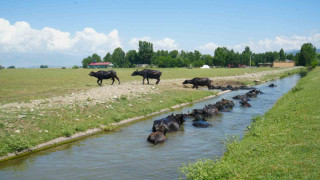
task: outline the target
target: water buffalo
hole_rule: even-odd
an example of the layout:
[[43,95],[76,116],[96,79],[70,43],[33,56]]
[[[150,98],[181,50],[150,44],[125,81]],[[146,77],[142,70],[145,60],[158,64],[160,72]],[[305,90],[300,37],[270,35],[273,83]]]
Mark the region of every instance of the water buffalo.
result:
[[153,124],[152,131],[155,132],[161,127],[166,129],[166,132],[178,131],[179,130],[181,125],[185,122],[184,117],[186,117],[182,114],[180,114],[174,115],[173,114],[165,118],[159,120],[155,120]]
[[[111,85],[113,85],[113,84],[115,80],[115,77],[118,81],[120,85],[120,81],[118,77],[117,76],[116,71],[111,70],[107,71],[103,71],[101,70],[96,72],[91,71],[89,75],[97,78],[98,79],[97,81],[98,85],[102,86],[100,85],[102,85],[102,80],[104,79],[108,79],[112,78],[113,81]],[[100,84],[99,82],[100,80]]]
[[233,108],[234,104],[233,101],[228,100],[226,99],[222,99],[222,100],[214,104],[214,106],[219,110],[217,111],[222,111],[224,112],[228,111]]
[[207,121],[204,117],[196,116],[196,117],[195,121],[194,119],[192,125],[196,127],[206,128],[207,127],[212,126],[211,124],[207,122]]
[[136,76],[138,75],[143,77],[143,83],[144,85],[144,81],[146,78],[149,85],[149,78],[152,79],[157,79],[156,85],[157,84],[160,82],[160,77],[162,73],[162,72],[155,70],[147,69],[143,69],[145,70],[139,71],[137,70],[132,73],[131,76]]
[[250,91],[245,94],[247,97],[257,97],[257,95],[262,93],[263,92],[258,89],[254,89]]
[[272,84],[269,85],[269,87],[276,87],[276,85],[272,83]]
[[201,115],[205,117],[207,117],[214,116],[218,114],[218,109],[212,104],[208,104],[210,105],[204,105],[206,106],[202,109],[193,109],[193,111],[188,115],[191,116],[196,117],[197,115]]
[[241,106],[246,107],[251,107],[251,105],[252,104],[248,103],[247,99],[243,98],[242,98],[240,102]]
[[147,141],[152,142],[150,143],[156,144],[161,143],[167,140],[166,136],[165,138],[166,132],[166,127],[162,125],[161,125],[157,128],[159,129],[155,132],[153,132],[148,136]]
[[212,80],[211,80],[208,78],[201,78],[195,77],[197,78],[194,78],[190,80],[186,80],[182,83],[185,84],[191,84],[194,86],[192,87],[198,89],[198,86],[207,86],[209,90],[210,88],[211,90],[211,86]]

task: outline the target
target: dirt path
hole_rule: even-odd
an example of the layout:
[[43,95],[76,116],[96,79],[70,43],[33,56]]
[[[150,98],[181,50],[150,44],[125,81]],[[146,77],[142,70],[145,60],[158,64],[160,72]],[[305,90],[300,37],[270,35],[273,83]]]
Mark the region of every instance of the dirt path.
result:
[[[94,88],[86,91],[81,91],[77,93],[73,93],[68,95],[49,98],[45,99],[33,100],[29,103],[10,103],[0,106],[0,109],[19,109],[25,107],[33,109],[37,108],[38,109],[58,107],[62,107],[66,105],[77,104],[96,105],[94,104],[109,102],[121,97],[121,96],[125,96],[129,98],[143,94],[156,93],[160,93],[160,87],[166,88],[167,87],[179,89],[179,88],[183,88],[182,83],[185,79],[170,79],[168,80],[161,80],[159,87],[155,85],[142,85],[140,81],[126,82],[119,85],[114,85],[112,86],[108,85],[101,87]],[[249,80],[247,81],[259,79],[264,76],[271,74],[276,74],[295,69],[300,67],[293,67],[295,68],[277,69],[270,71],[265,71],[261,72],[241,75],[221,77],[210,77],[215,82],[223,80],[230,81]]]

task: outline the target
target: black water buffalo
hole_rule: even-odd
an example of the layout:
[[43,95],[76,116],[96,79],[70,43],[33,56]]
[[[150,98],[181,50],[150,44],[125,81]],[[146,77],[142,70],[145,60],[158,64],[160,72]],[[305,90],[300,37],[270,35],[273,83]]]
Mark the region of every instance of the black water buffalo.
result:
[[246,107],[251,107],[251,105],[252,104],[248,103],[247,99],[243,98],[242,98],[240,102],[241,106]]
[[207,127],[212,126],[211,124],[207,122],[207,121],[204,117],[198,116],[197,115],[195,121],[194,119],[192,125],[196,127],[206,128]]
[[245,94],[247,97],[257,97],[257,95],[262,93],[263,92],[258,89],[254,89],[250,91]]
[[269,85],[269,87],[276,87],[276,85],[272,83],[272,84]]
[[218,114],[218,109],[212,104],[208,104],[210,105],[204,105],[206,106],[202,109],[193,109],[193,111],[189,114],[187,115],[195,117],[198,115],[201,115],[205,117],[207,117],[214,116]]
[[143,77],[143,83],[144,85],[144,81],[146,78],[149,85],[149,78],[152,79],[157,79],[156,85],[157,84],[160,82],[160,77],[162,73],[163,72],[161,72],[157,70],[145,69],[141,71],[139,71],[137,70],[132,73],[131,76],[136,76],[138,75]]
[[155,132],[161,127],[161,128],[165,128],[166,132],[178,131],[179,130],[181,125],[185,122],[184,117],[186,117],[182,114],[180,114],[174,115],[173,114],[165,118],[159,120],[155,120],[153,124],[152,131]]
[[[110,79],[110,77],[113,81],[111,85],[113,85],[113,84],[115,80],[115,77],[118,81],[120,85],[120,81],[118,77],[117,76],[116,71],[111,70],[107,71],[105,71],[99,70],[101,71],[93,72],[94,71],[90,72],[90,74],[88,75],[96,77],[98,79],[97,81],[98,85],[102,86],[100,85],[102,85],[102,80],[105,79]],[[100,84],[99,82],[100,80]]]
[[147,141],[152,142],[150,143],[156,144],[161,143],[167,140],[166,136],[165,138],[166,132],[166,127],[162,125],[160,126],[159,126],[157,131],[155,132],[153,132],[148,136]]
[[221,99],[223,100],[219,101],[213,105],[219,110],[217,111],[224,111],[224,112],[228,111],[233,108],[234,104],[233,101],[232,101],[225,99]]
[[185,84],[191,84],[194,86],[192,87],[198,89],[198,86],[207,86],[209,90],[210,88],[211,90],[211,86],[212,80],[211,80],[208,78],[201,78],[195,77],[197,78],[194,78],[190,80],[186,80],[182,83]]

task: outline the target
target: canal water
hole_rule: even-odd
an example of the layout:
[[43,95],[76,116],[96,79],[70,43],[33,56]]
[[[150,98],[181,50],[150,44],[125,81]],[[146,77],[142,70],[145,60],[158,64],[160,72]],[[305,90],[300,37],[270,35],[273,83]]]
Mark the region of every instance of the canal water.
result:
[[[167,116],[172,113],[186,113],[196,108],[201,108],[208,104],[215,103],[223,98],[230,99],[235,95],[244,94],[249,90],[244,90],[234,91],[212,99],[197,103],[192,106],[188,107],[131,124],[125,126],[115,131],[96,135],[79,141],[36,153],[11,161],[0,163],[0,179],[20,179],[22,180],[47,179],[144,179],[160,180],[167,179],[179,179],[179,167],[186,163],[191,163],[201,158],[210,158],[214,156],[222,156],[225,150],[224,141],[229,137],[234,136],[242,137],[247,127],[252,121],[252,117],[264,114],[267,110],[271,108],[280,97],[294,87],[301,76],[296,75],[255,86],[264,92],[250,102],[253,107],[249,108],[240,107],[239,100],[234,100],[235,106],[231,112],[224,112],[208,120],[212,125],[212,127],[206,128],[199,128],[193,127],[191,119],[188,119],[185,123],[182,130],[177,132],[167,133],[167,141],[158,145],[149,144],[146,139],[151,132],[153,121]],[[278,86],[274,88],[267,87],[271,82]]]

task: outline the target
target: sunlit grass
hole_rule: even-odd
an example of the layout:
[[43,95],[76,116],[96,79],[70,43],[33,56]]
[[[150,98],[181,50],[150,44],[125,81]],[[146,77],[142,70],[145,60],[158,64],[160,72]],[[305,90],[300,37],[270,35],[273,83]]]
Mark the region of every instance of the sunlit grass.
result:
[[[88,76],[90,71],[97,71],[97,69],[91,70],[93,69],[6,69],[4,70],[0,70],[0,104],[12,102],[23,102],[35,99],[39,99],[62,95],[92,88],[98,86],[95,78]],[[270,68],[253,68],[249,69],[243,68],[235,68],[231,69],[225,68],[205,69],[193,68],[195,69],[177,68],[165,68],[159,70],[163,72],[161,79],[191,78],[198,77],[210,77],[227,76],[264,71],[273,70]],[[142,81],[141,77],[131,76],[131,73],[136,70],[133,68],[121,68],[113,70],[117,71],[118,76],[122,82],[134,81],[135,80]],[[111,84],[111,80],[104,80],[103,84]]]
[[293,89],[285,95],[263,116],[256,118],[241,141],[234,141],[227,145],[227,151],[221,159],[215,160],[210,159],[204,160],[200,160],[194,164],[190,164],[182,168],[182,172],[190,179],[320,179],[320,139],[320,95],[319,91],[320,87],[320,68],[316,68],[305,77],[301,79]]

